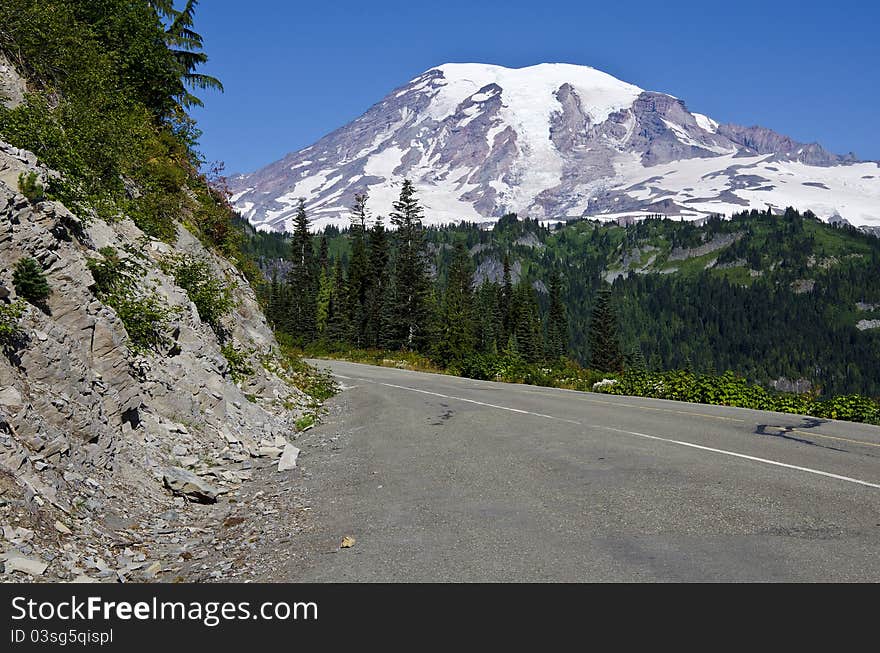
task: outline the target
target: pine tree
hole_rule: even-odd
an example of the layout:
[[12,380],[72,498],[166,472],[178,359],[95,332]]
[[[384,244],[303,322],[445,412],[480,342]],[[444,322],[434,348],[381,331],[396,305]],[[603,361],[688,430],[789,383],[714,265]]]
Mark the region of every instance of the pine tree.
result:
[[421,221],[422,210],[416,199],[414,186],[408,178],[402,185],[399,199],[394,202],[390,220],[396,228],[395,238],[396,246],[394,265],[394,325],[393,344],[418,351],[426,344],[430,315],[429,299],[431,284],[428,269],[427,249]]
[[317,293],[317,279],[312,237],[309,231],[309,223],[303,202],[301,199],[295,220],[295,227],[291,243],[291,266],[288,275],[288,283],[291,294],[287,324],[290,334],[304,342],[308,342],[314,337]]
[[604,286],[597,292],[596,301],[592,313],[589,336],[589,342],[592,368],[604,372],[612,372],[619,371],[622,367],[622,357],[619,342],[619,329],[616,316],[612,302],[612,292],[610,286]]
[[543,326],[541,321],[540,312],[535,289],[525,279],[521,279],[513,290],[510,313],[510,321],[511,333],[516,350],[526,361],[534,363],[542,361],[544,357]]
[[45,308],[45,302],[51,294],[51,289],[40,264],[35,258],[26,257],[21,259],[16,263],[12,279],[15,290],[18,295],[32,304],[41,308]]
[[506,341],[513,329],[512,324],[512,317],[511,313],[513,296],[513,288],[509,256],[506,252],[503,259],[503,269],[502,286],[500,300],[500,311],[502,315],[502,327],[503,325],[502,339]]

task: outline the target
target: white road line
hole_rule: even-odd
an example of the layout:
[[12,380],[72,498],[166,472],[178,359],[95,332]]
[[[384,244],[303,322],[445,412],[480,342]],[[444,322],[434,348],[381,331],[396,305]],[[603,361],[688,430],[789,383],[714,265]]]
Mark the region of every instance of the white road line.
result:
[[[799,466],[731,451],[709,447],[703,445],[600,425],[589,424],[545,414],[504,406],[479,401],[400,385],[372,381],[368,379],[354,379],[360,381],[464,402],[517,413],[530,415],[590,428],[599,429],[668,443],[766,464],[834,479],[880,490],[880,484],[870,482],[811,468]],[[339,374],[333,374],[339,378],[353,379]]]
[[596,428],[679,445],[720,454],[763,463],[813,474],[848,482],[873,488],[880,489],[880,484],[877,484],[854,478],[823,471],[744,454],[666,438],[599,425],[586,425],[590,428]]
[[465,398],[447,395],[443,394],[409,387],[386,383],[379,383],[380,385],[440,397],[484,406],[508,411],[522,414],[526,414],[541,417],[547,419],[564,422],[577,425],[581,425],[579,421],[570,420],[549,415],[519,409],[487,403]]

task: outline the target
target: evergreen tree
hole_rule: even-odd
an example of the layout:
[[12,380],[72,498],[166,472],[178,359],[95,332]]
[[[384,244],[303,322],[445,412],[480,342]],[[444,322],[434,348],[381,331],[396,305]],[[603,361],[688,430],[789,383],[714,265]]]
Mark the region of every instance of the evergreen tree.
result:
[[295,221],[295,228],[291,242],[291,264],[287,279],[291,294],[287,324],[290,334],[304,342],[308,342],[314,337],[317,293],[317,282],[312,237],[309,231],[309,223],[303,200],[300,201]]
[[328,312],[327,337],[331,342],[339,342],[345,340],[348,330],[346,304],[348,295],[344,270],[341,258],[337,258],[335,264]]
[[32,304],[41,308],[45,308],[45,302],[51,294],[51,289],[40,264],[35,258],[26,257],[21,259],[16,263],[12,279],[15,290],[18,295]]
[[334,292],[333,276],[326,270],[322,270],[320,273],[316,303],[316,333],[319,338],[323,338],[326,334],[331,313],[333,309],[332,303],[332,299]]
[[431,283],[428,271],[427,249],[421,221],[422,210],[415,197],[415,189],[411,181],[407,179],[403,183],[398,200],[394,202],[390,220],[396,228],[395,238],[396,246],[394,265],[394,343],[409,349],[418,350],[426,343],[430,316],[429,305]]
[[506,252],[503,259],[503,266],[502,289],[500,299],[500,309],[502,316],[503,331],[502,336],[505,341],[512,331],[511,316],[511,311],[513,295],[513,288],[509,256]]
[[277,271],[273,270],[268,296],[266,303],[266,314],[267,320],[272,327],[277,327],[280,322],[280,317],[283,312],[282,301],[282,289],[277,276]]
[[387,232],[384,226],[382,217],[378,215],[369,233],[369,273],[370,283],[367,296],[365,333],[367,346],[377,348],[389,346],[391,340],[390,334],[393,321],[393,306],[392,289],[389,276],[390,246]]
[[326,232],[321,237],[319,248],[318,263],[318,270],[319,274],[324,274],[331,277],[329,265],[328,242]]
[[589,342],[592,368],[600,371],[609,372],[619,371],[622,367],[622,359],[619,342],[619,330],[616,316],[612,302],[612,292],[610,286],[603,286],[598,292],[592,313],[589,336]]
[[486,279],[479,287],[474,303],[474,315],[473,319],[476,330],[476,346],[481,353],[497,354],[506,342],[503,338],[503,322],[500,304],[500,287]]
[[472,312],[473,308],[473,266],[464,242],[456,241],[453,259],[449,269],[447,285],[440,304],[438,327],[436,333],[434,352],[440,362],[444,364],[462,360],[473,354],[475,342],[475,331]]
[[554,271],[551,276],[549,292],[550,296],[550,303],[547,321],[547,356],[553,359],[558,359],[567,353],[568,345],[568,325],[565,307],[562,296],[562,283],[561,276],[558,271]]
[[365,345],[367,338],[367,315],[371,281],[369,253],[366,238],[366,227],[368,219],[368,214],[366,206],[367,196],[363,194],[355,195],[355,202],[352,209],[351,224],[351,256],[348,267],[346,307],[347,319],[350,330],[348,338],[355,346],[360,347]]

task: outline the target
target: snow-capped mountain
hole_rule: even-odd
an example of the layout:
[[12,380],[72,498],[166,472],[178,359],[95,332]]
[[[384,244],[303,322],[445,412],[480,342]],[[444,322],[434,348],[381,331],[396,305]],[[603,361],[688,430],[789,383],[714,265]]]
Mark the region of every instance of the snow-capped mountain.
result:
[[426,222],[491,221],[510,211],[538,219],[639,216],[657,214],[689,218],[770,206],[809,209],[821,217],[869,227],[880,227],[880,164],[857,161],[854,155],[837,156],[814,144],[803,144],[764,128],[723,125],[702,114],[690,112],[682,100],[663,93],[645,91],[592,68],[566,64],[543,64],[517,69],[481,64],[446,64],[427,71],[391,93],[356,120],[307,147],[253,173],[231,178],[234,205],[254,224],[263,229],[286,229],[302,197],[315,226],[346,222],[356,193],[369,192],[368,206],[374,213],[387,214],[404,178],[413,179],[425,210]]

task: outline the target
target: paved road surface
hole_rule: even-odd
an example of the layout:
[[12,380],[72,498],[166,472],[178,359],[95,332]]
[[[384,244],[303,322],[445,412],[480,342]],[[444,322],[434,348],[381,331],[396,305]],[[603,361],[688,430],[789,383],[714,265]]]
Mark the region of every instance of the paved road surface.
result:
[[[880,428],[765,412],[478,381],[340,362],[312,361],[333,371],[345,390],[331,401],[331,416],[308,436],[334,442],[334,446],[306,448],[300,461],[315,499],[314,518],[319,527],[307,538],[312,557],[280,572],[295,581],[880,581]],[[339,550],[338,543],[345,534],[357,538],[354,548]]]

